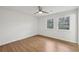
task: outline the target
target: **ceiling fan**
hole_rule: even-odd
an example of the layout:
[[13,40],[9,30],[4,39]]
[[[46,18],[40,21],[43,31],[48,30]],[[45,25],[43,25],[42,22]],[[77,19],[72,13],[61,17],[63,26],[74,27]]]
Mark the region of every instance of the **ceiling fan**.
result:
[[35,13],[33,14],[44,14],[42,13],[47,14],[49,13],[45,11],[43,11],[41,6],[38,6],[38,11]]

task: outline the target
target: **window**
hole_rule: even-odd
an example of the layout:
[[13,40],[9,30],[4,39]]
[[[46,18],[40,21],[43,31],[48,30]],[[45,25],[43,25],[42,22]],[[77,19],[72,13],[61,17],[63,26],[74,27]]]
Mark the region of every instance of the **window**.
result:
[[70,17],[68,16],[69,17],[65,17],[59,18],[58,28],[61,29],[69,30],[70,21]]

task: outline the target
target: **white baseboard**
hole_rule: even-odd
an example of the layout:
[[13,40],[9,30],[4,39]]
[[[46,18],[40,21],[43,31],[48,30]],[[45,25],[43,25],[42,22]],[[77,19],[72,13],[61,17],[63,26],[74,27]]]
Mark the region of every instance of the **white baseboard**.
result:
[[[41,34],[33,34],[33,35],[28,35],[28,36],[25,36],[21,38],[17,38],[15,40],[7,41],[7,42],[0,43],[0,46],[5,45],[12,42],[15,42],[15,41],[21,40],[25,38],[29,38],[29,37],[36,36],[36,35],[41,35]],[[43,35],[43,36],[46,36],[46,35]],[[50,37],[50,36],[47,36],[47,37]],[[53,37],[53,38],[56,38],[56,37]],[[73,42],[74,44],[75,42]],[[52,37],[51,37],[52,38]]]
[[14,40],[9,41],[1,43],[0,42],[0,46],[8,44],[12,42],[13,42],[24,39],[24,38],[28,38],[36,35],[38,34],[35,34],[31,35],[25,36],[21,38],[17,38]]

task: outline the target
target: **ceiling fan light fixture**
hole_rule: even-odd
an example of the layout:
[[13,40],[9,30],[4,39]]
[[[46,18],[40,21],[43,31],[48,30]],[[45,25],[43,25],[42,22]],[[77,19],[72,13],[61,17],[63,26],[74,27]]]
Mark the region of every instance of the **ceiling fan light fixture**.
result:
[[40,11],[37,13],[41,14],[44,12]]

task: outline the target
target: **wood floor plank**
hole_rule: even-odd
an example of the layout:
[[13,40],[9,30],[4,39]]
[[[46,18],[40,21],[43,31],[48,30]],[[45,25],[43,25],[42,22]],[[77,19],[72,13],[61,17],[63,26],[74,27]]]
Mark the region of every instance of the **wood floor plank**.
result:
[[58,52],[56,51],[61,52],[69,52],[67,51],[71,52],[75,52],[79,51],[78,46],[74,44],[72,46],[72,43],[69,43],[61,41],[55,39],[42,36],[38,35],[30,38],[29,38],[18,41],[7,44],[0,47],[0,51],[3,52]]

